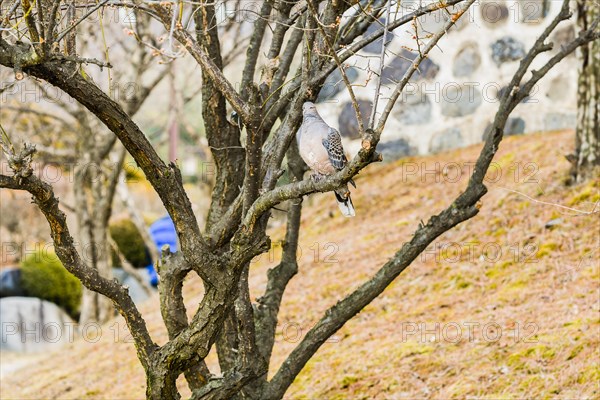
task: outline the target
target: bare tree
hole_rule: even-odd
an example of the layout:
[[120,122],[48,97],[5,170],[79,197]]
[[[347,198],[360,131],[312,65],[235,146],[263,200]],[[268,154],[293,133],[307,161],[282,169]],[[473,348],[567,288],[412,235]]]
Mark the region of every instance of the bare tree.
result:
[[[40,140],[53,141],[47,136],[63,136],[67,133],[72,140],[59,142],[60,148],[51,145],[42,147],[45,158],[70,169],[73,179],[74,207],[77,223],[77,236],[86,251],[86,263],[106,279],[112,279],[112,261],[108,227],[113,205],[113,200],[123,168],[126,150],[117,140],[116,136],[80,104],[71,102],[63,95],[49,95],[47,87],[34,80],[28,83],[34,85],[41,94],[40,99],[50,100],[53,105],[58,106],[57,115],[49,122],[56,127],[40,134]],[[110,50],[112,57],[130,56],[130,63],[109,74],[109,79],[104,83],[112,97],[133,117],[164,76],[165,68],[148,78],[148,71],[152,65],[152,50],[144,40],[156,44],[150,32],[151,19],[149,15],[132,10],[128,18],[136,23],[127,24],[130,31],[137,39],[133,41],[117,40]],[[79,323],[84,324],[91,322],[105,322],[113,316],[114,310],[109,299],[93,291],[84,288]],[[82,21],[80,27],[86,33],[70,39],[72,43],[77,42],[77,52],[84,54],[91,52],[93,48],[103,48],[108,57],[108,46],[104,26],[111,23],[100,19],[103,34],[95,33],[97,26],[96,22]],[[24,118],[45,117],[32,109],[16,107],[12,111],[25,114]],[[159,260],[153,244],[150,248],[155,260]],[[136,223],[142,234],[146,233],[145,226]],[[101,70],[93,81],[101,81]],[[65,51],[74,52],[74,48],[66,47]],[[105,64],[98,62],[102,66],[110,66],[108,59]],[[93,74],[81,73],[88,79]],[[73,18],[73,14],[67,14],[67,18]]]
[[[576,182],[585,178],[594,167],[600,166],[600,41],[594,41],[580,48],[579,55],[578,102],[578,114],[576,131],[575,154],[569,158],[573,165],[572,174]],[[600,2],[596,0],[587,1],[583,0],[577,0],[577,24],[582,29],[588,29],[593,25],[600,15]]]
[[[200,228],[175,163],[165,164],[127,112],[95,85],[76,71],[83,61],[73,54],[67,61],[54,50],[66,34],[55,34],[56,16],[62,9],[60,0],[51,4],[37,3],[57,10],[49,13],[36,12],[27,1],[1,20],[4,28],[21,19],[28,32],[29,42],[0,37],[0,64],[13,69],[18,78],[25,73],[58,86],[99,118],[117,137],[140,166],[175,223],[181,250],[175,253],[165,252],[159,266],[161,311],[170,339],[160,347],[152,340],[145,323],[124,287],[101,276],[80,259],[52,188],[31,174],[29,164],[35,150],[29,144],[20,149],[3,146],[13,168],[13,176],[0,176],[0,187],[29,191],[48,220],[58,256],[64,264],[88,288],[109,297],[126,320],[147,378],[147,397],[154,399],[177,399],[176,377],[184,373],[195,399],[282,398],[297,375],[325,341],[380,294],[430,244],[444,232],[477,215],[487,189],[482,181],[501,141],[508,116],[547,72],[575,49],[599,38],[596,21],[537,69],[530,69],[533,61],[553,47],[546,39],[561,22],[571,17],[567,0],[522,60],[501,100],[492,126],[466,189],[445,209],[422,224],[392,258],[348,296],[331,306],[268,380],[268,372],[280,304],[288,282],[297,272],[296,254],[300,229],[301,199],[310,193],[330,191],[348,182],[371,163],[382,160],[376,149],[393,106],[415,70],[452,26],[476,0],[435,1],[390,20],[366,36],[366,28],[387,12],[386,2],[348,3],[334,0],[322,2],[264,1],[252,25],[239,92],[223,72],[223,58],[215,3],[110,3],[143,11],[162,23],[169,35],[164,53],[173,54],[180,49],[170,39],[178,41],[202,68],[202,113],[207,138],[216,166],[217,177],[204,230]],[[302,102],[314,100],[328,75],[338,68],[352,97],[352,86],[344,73],[344,64],[366,45],[405,24],[416,25],[415,18],[443,8],[451,15],[442,30],[422,38],[416,33],[418,53],[402,79],[397,84],[369,126],[361,128],[363,146],[343,170],[322,180],[303,179],[304,166],[292,141],[301,121]],[[249,261],[271,247],[266,228],[271,208],[290,199],[282,263],[269,271],[266,292],[253,304],[248,287]],[[198,274],[204,285],[204,295],[193,317],[188,320],[182,294],[183,279],[190,273]],[[212,375],[203,360],[215,345],[222,375]],[[293,183],[277,186],[286,157]],[[262,48],[267,56],[259,78],[257,69]],[[295,58],[302,58],[295,72],[291,73]],[[271,27],[272,36],[267,42],[267,27]],[[357,101],[354,108],[361,122]]]
[[[125,158],[127,153],[125,147],[118,143],[115,135],[96,118],[79,105],[73,113],[79,123],[79,138],[77,148],[77,162],[74,173],[74,188],[80,243],[92,244],[89,264],[99,272],[102,277],[112,279],[112,268],[111,248],[108,227],[113,205],[113,199],[119,184]],[[165,68],[150,79],[143,79],[151,65],[152,53],[142,38],[153,42],[150,30],[150,16],[133,10],[128,17],[134,20],[135,24],[130,31],[137,39],[132,45],[124,41],[119,41],[119,47],[110,49],[114,58],[129,55],[131,61],[126,69],[120,69],[111,76],[108,82],[109,91],[114,90],[114,82],[123,89],[125,83],[134,89],[129,93],[119,93],[112,96],[126,111],[130,117],[134,117],[153,90],[165,76]],[[112,317],[114,310],[108,298],[86,288],[84,291],[79,322],[83,324],[94,321],[105,322]],[[135,223],[145,239],[147,238],[146,229],[143,225]],[[149,248],[158,260],[152,244]],[[101,39],[106,47],[104,34]],[[133,220],[139,223],[139,218]]]

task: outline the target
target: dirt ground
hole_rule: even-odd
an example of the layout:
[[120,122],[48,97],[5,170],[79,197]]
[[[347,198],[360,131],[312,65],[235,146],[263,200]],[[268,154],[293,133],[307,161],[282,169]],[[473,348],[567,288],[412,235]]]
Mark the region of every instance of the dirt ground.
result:
[[[565,186],[569,165],[563,156],[572,150],[573,132],[558,132],[506,138],[487,177],[489,192],[484,198],[480,214],[442,236],[367,308],[347,324],[317,352],[287,392],[287,399],[445,399],[600,398],[600,217],[590,211],[600,209],[600,177],[574,186]],[[370,166],[356,181],[353,199],[357,216],[351,219],[340,216],[332,193],[315,195],[304,202],[299,273],[291,282],[285,296],[271,368],[271,375],[326,309],[366,280],[409,239],[420,222],[449,205],[466,183],[481,144],[428,157],[414,157],[387,164]],[[104,326],[98,341],[80,340],[15,370],[19,358],[2,364],[1,399],[143,399],[144,376],[122,321],[118,319]],[[265,288],[267,270],[280,258],[283,227],[272,229],[273,249],[254,263],[251,270],[252,295],[257,298]],[[142,311],[158,344],[167,340],[155,297],[144,304]],[[194,310],[202,294],[199,282],[191,277],[184,286],[189,310]],[[208,360],[210,369],[218,372],[214,353]],[[186,394],[185,382],[181,380],[182,394]]]

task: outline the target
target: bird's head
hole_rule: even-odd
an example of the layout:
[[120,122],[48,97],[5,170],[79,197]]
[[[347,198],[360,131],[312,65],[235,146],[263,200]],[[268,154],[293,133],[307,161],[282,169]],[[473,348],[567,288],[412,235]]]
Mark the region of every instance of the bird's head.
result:
[[304,115],[309,114],[317,114],[317,112],[315,104],[311,102],[305,102],[303,105],[303,113]]

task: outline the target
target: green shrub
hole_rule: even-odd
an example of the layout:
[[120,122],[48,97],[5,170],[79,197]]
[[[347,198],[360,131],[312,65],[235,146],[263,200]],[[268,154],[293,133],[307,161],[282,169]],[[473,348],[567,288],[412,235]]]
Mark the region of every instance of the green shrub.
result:
[[[124,257],[136,268],[144,268],[152,262],[150,258],[143,239],[135,224],[129,219],[121,219],[111,224],[109,228],[111,236],[117,245]],[[114,250],[112,253],[113,262],[113,266],[120,267],[121,263]]]
[[53,302],[66,311],[69,315],[75,319],[78,317],[82,295],[82,286],[78,279],[65,269],[61,262],[55,254],[47,250],[42,250],[25,258],[21,263],[21,281],[23,289],[28,296],[36,297]]
[[130,161],[125,163],[123,167],[125,174],[125,178],[127,183],[137,183],[144,182],[146,179],[144,174],[142,170],[134,161]]

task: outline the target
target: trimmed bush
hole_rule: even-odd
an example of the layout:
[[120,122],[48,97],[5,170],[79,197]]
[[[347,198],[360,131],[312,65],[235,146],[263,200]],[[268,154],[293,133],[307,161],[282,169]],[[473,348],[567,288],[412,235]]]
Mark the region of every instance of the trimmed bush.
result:
[[42,250],[25,258],[21,263],[21,284],[24,291],[28,296],[40,298],[54,303],[65,310],[72,318],[77,319],[79,313],[82,295],[82,286],[78,279],[65,269],[61,262],[55,254],[47,250]]
[[145,175],[140,167],[133,161],[129,161],[124,164],[123,169],[125,173],[125,178],[127,183],[137,183],[146,181]]
[[[111,224],[109,228],[111,236],[116,243],[124,257],[136,268],[143,268],[152,263],[143,239],[135,224],[129,219],[121,219]],[[113,266],[116,267],[121,267],[121,263],[115,252],[112,252]]]

